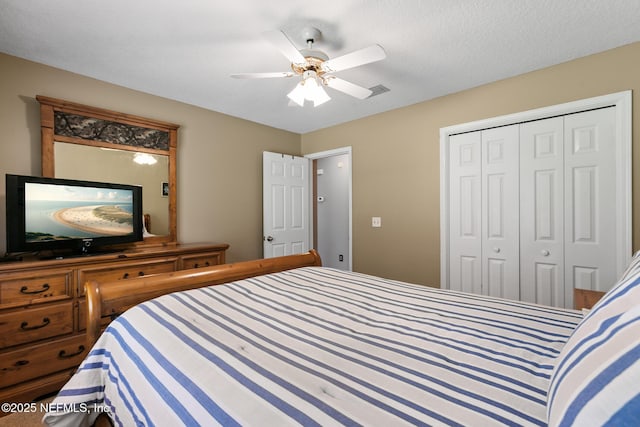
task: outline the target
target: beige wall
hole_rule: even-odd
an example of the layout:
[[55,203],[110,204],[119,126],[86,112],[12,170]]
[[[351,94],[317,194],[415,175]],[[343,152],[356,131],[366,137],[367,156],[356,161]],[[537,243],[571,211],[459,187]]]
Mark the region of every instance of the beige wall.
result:
[[39,108],[35,95],[43,95],[175,123],[180,125],[178,140],[178,240],[185,242],[214,241],[231,243],[228,255],[230,261],[259,258],[262,254],[262,200],[261,187],[262,151],[266,150],[294,154],[300,154],[300,135],[279,130],[177,102],[135,91],[6,55],[0,53],[0,126],[2,138],[0,145],[0,254],[5,252],[5,190],[4,177],[6,173],[36,175],[41,174],[40,151]]
[[[4,173],[40,174],[39,109],[34,95],[40,94],[180,124],[178,159],[178,231],[181,242],[224,241],[231,243],[230,261],[261,257],[261,151],[266,150],[293,154],[317,152],[344,146],[353,146],[353,190],[354,270],[431,285],[439,284],[439,128],[446,126],[631,89],[637,93],[640,88],[640,42],[627,46],[513,78],[300,136],[195,107],[134,91],[52,68],[0,54],[0,122],[3,138],[0,144],[0,206],[4,206]],[[634,169],[640,165],[640,100],[634,95]],[[634,174],[634,224],[640,220],[640,174]],[[4,209],[0,209],[0,250],[4,252],[5,230]],[[371,216],[382,216],[382,229],[370,228]],[[634,226],[633,249],[640,249],[640,230]]]
[[[633,89],[633,169],[640,166],[640,42],[602,53],[400,109],[311,133],[302,136],[302,153],[312,153],[349,145],[353,147],[353,270],[425,284],[439,285],[439,129],[443,127],[626,90]],[[634,249],[640,249],[640,174],[634,173],[633,197]],[[376,229],[370,227],[371,216],[382,216],[382,228]]]

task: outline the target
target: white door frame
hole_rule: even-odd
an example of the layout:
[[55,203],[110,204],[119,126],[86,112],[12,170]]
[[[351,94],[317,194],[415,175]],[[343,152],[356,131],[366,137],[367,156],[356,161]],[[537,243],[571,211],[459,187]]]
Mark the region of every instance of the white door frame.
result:
[[449,184],[448,180],[449,174],[449,137],[454,134],[476,131],[489,128],[580,112],[587,110],[612,106],[616,106],[616,141],[618,145],[616,152],[616,198],[617,202],[616,255],[618,276],[622,273],[630,261],[632,249],[632,199],[631,186],[632,156],[632,91],[625,91],[532,110],[451,126],[440,129],[440,223],[441,263],[441,288],[449,288],[448,266],[449,240]]
[[[330,150],[303,155],[313,161],[314,160],[340,155],[347,155],[348,169],[348,238],[349,244],[348,253],[348,270],[352,272],[353,266],[353,256],[352,249],[353,245],[352,232],[352,147],[348,146]],[[310,227],[310,242],[313,242],[313,227],[314,225],[312,220],[314,204],[313,203],[313,198],[317,196],[314,193],[309,199],[310,206],[309,211],[311,216],[309,221]],[[310,177],[309,182],[313,182],[312,179],[313,168],[309,168]]]

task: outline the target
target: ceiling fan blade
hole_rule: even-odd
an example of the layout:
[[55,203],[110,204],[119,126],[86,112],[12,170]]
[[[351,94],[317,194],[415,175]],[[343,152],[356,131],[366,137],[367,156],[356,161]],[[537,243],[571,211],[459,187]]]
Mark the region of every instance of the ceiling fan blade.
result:
[[263,36],[271,43],[280,50],[289,61],[296,64],[304,64],[306,61],[303,55],[299,51],[296,47],[283,32],[278,30],[279,31],[270,31],[263,33]]
[[267,72],[265,73],[246,73],[232,74],[231,77],[239,79],[252,79],[273,78],[293,77],[296,74],[292,72]]
[[330,76],[325,79],[327,86],[331,87],[331,88],[345,93],[359,99],[364,99],[368,97],[372,94],[372,91],[368,89],[349,82],[345,80],[332,76]]
[[321,66],[322,70],[326,72],[336,72],[381,60],[385,58],[386,54],[384,50],[381,46],[376,44],[363,49],[358,50],[323,62]]

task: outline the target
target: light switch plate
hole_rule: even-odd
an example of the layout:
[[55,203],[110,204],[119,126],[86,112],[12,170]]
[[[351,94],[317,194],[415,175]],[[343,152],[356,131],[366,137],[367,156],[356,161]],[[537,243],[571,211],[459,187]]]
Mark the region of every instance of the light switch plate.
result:
[[381,217],[372,217],[372,221],[371,226],[376,228],[381,227]]

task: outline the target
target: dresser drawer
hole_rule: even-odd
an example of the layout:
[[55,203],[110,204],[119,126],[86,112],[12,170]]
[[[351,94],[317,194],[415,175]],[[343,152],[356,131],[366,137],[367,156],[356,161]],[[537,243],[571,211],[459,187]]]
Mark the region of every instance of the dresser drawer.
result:
[[222,264],[224,263],[224,252],[212,252],[210,253],[202,253],[195,255],[186,255],[181,258],[181,269],[189,269],[205,267]]
[[20,309],[12,311],[8,311],[0,314],[0,349],[7,347],[53,337],[73,332],[73,305],[70,300],[68,303],[62,303],[50,304],[36,308]]
[[584,308],[585,309],[591,309],[605,294],[605,292],[589,290],[585,289],[574,288],[574,308],[579,310]]
[[178,257],[174,258],[165,258],[157,260],[151,260],[139,262],[111,264],[94,268],[82,269],[78,271],[78,284],[77,295],[84,295],[84,285],[87,281],[108,282],[106,281],[125,280],[130,278],[166,272],[176,271],[178,266]]
[[87,354],[89,349],[87,348],[85,335],[77,335],[77,336],[26,347],[17,350],[0,353],[0,383],[3,387],[13,385],[79,365]]
[[0,278],[0,307],[4,308],[12,306],[27,305],[36,303],[52,301],[56,299],[72,297],[71,286],[73,275],[72,270],[62,270],[58,271],[37,271],[26,274],[8,275]]

